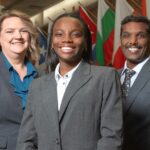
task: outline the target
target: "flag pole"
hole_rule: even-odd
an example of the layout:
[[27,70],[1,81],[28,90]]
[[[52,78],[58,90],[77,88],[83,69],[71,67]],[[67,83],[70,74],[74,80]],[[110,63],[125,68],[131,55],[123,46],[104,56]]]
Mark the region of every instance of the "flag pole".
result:
[[[91,16],[95,19],[97,20],[97,16],[88,8],[86,8],[86,9]],[[78,1],[78,4],[85,8],[85,7],[82,3]]]
[[115,11],[115,5],[112,4],[109,0],[105,0],[105,1],[112,10]]

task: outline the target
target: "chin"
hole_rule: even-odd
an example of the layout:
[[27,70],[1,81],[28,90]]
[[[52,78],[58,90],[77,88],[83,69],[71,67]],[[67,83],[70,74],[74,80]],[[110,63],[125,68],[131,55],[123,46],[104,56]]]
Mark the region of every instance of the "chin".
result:
[[141,58],[137,59],[132,59],[128,60],[133,64],[137,64],[136,65],[142,62],[142,61],[146,59],[147,58]]

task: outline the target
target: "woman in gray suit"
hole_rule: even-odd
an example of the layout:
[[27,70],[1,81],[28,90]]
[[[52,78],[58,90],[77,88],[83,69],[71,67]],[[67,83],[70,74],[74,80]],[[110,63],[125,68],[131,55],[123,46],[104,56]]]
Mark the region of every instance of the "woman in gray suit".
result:
[[116,72],[113,68],[100,67],[92,65],[91,52],[92,54],[91,34],[86,24],[82,20],[82,19],[73,14],[65,14],[58,17],[53,24],[51,31],[51,41],[50,39],[51,53],[50,57],[51,65],[51,73],[48,75],[33,81],[29,94],[27,108],[24,115],[18,138],[17,150],[35,150],[34,141],[35,137],[37,140],[37,144],[38,150],[116,150],[121,150],[122,132],[122,100],[120,84],[118,76]]
[[11,11],[3,13],[0,17],[0,49],[1,47],[0,54],[0,150],[16,150],[16,142],[19,128],[21,123],[23,112],[25,108],[26,102],[26,97],[28,92],[28,88],[32,80],[36,77],[37,73],[34,67],[31,62],[35,61],[38,57],[37,37],[37,33],[32,23],[26,14],[16,11]]

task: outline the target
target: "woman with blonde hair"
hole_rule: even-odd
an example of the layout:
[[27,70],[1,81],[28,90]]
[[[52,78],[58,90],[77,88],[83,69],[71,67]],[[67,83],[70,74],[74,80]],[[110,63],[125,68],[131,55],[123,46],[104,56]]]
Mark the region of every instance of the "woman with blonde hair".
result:
[[28,93],[28,89],[33,79],[37,76],[37,72],[33,64],[37,63],[39,51],[38,42],[38,38],[36,29],[27,15],[19,11],[12,10],[3,13],[0,17],[0,75],[0,149],[12,150],[16,150],[16,141],[22,117],[26,104],[26,98]]

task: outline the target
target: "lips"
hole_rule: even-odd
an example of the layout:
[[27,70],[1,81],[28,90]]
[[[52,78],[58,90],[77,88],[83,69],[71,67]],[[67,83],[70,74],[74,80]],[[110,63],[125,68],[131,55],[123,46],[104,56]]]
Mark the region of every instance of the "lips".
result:
[[139,48],[135,47],[131,47],[127,49],[129,50],[129,51],[133,53],[137,52],[138,50],[139,52]]
[[12,42],[12,44],[25,44],[22,42]]
[[68,52],[66,53],[71,52],[73,51],[73,48],[71,47],[61,47],[61,50],[64,52]]
[[132,53],[135,53],[141,50],[142,48],[143,47],[139,45],[135,46],[127,45],[126,48],[127,49]]

